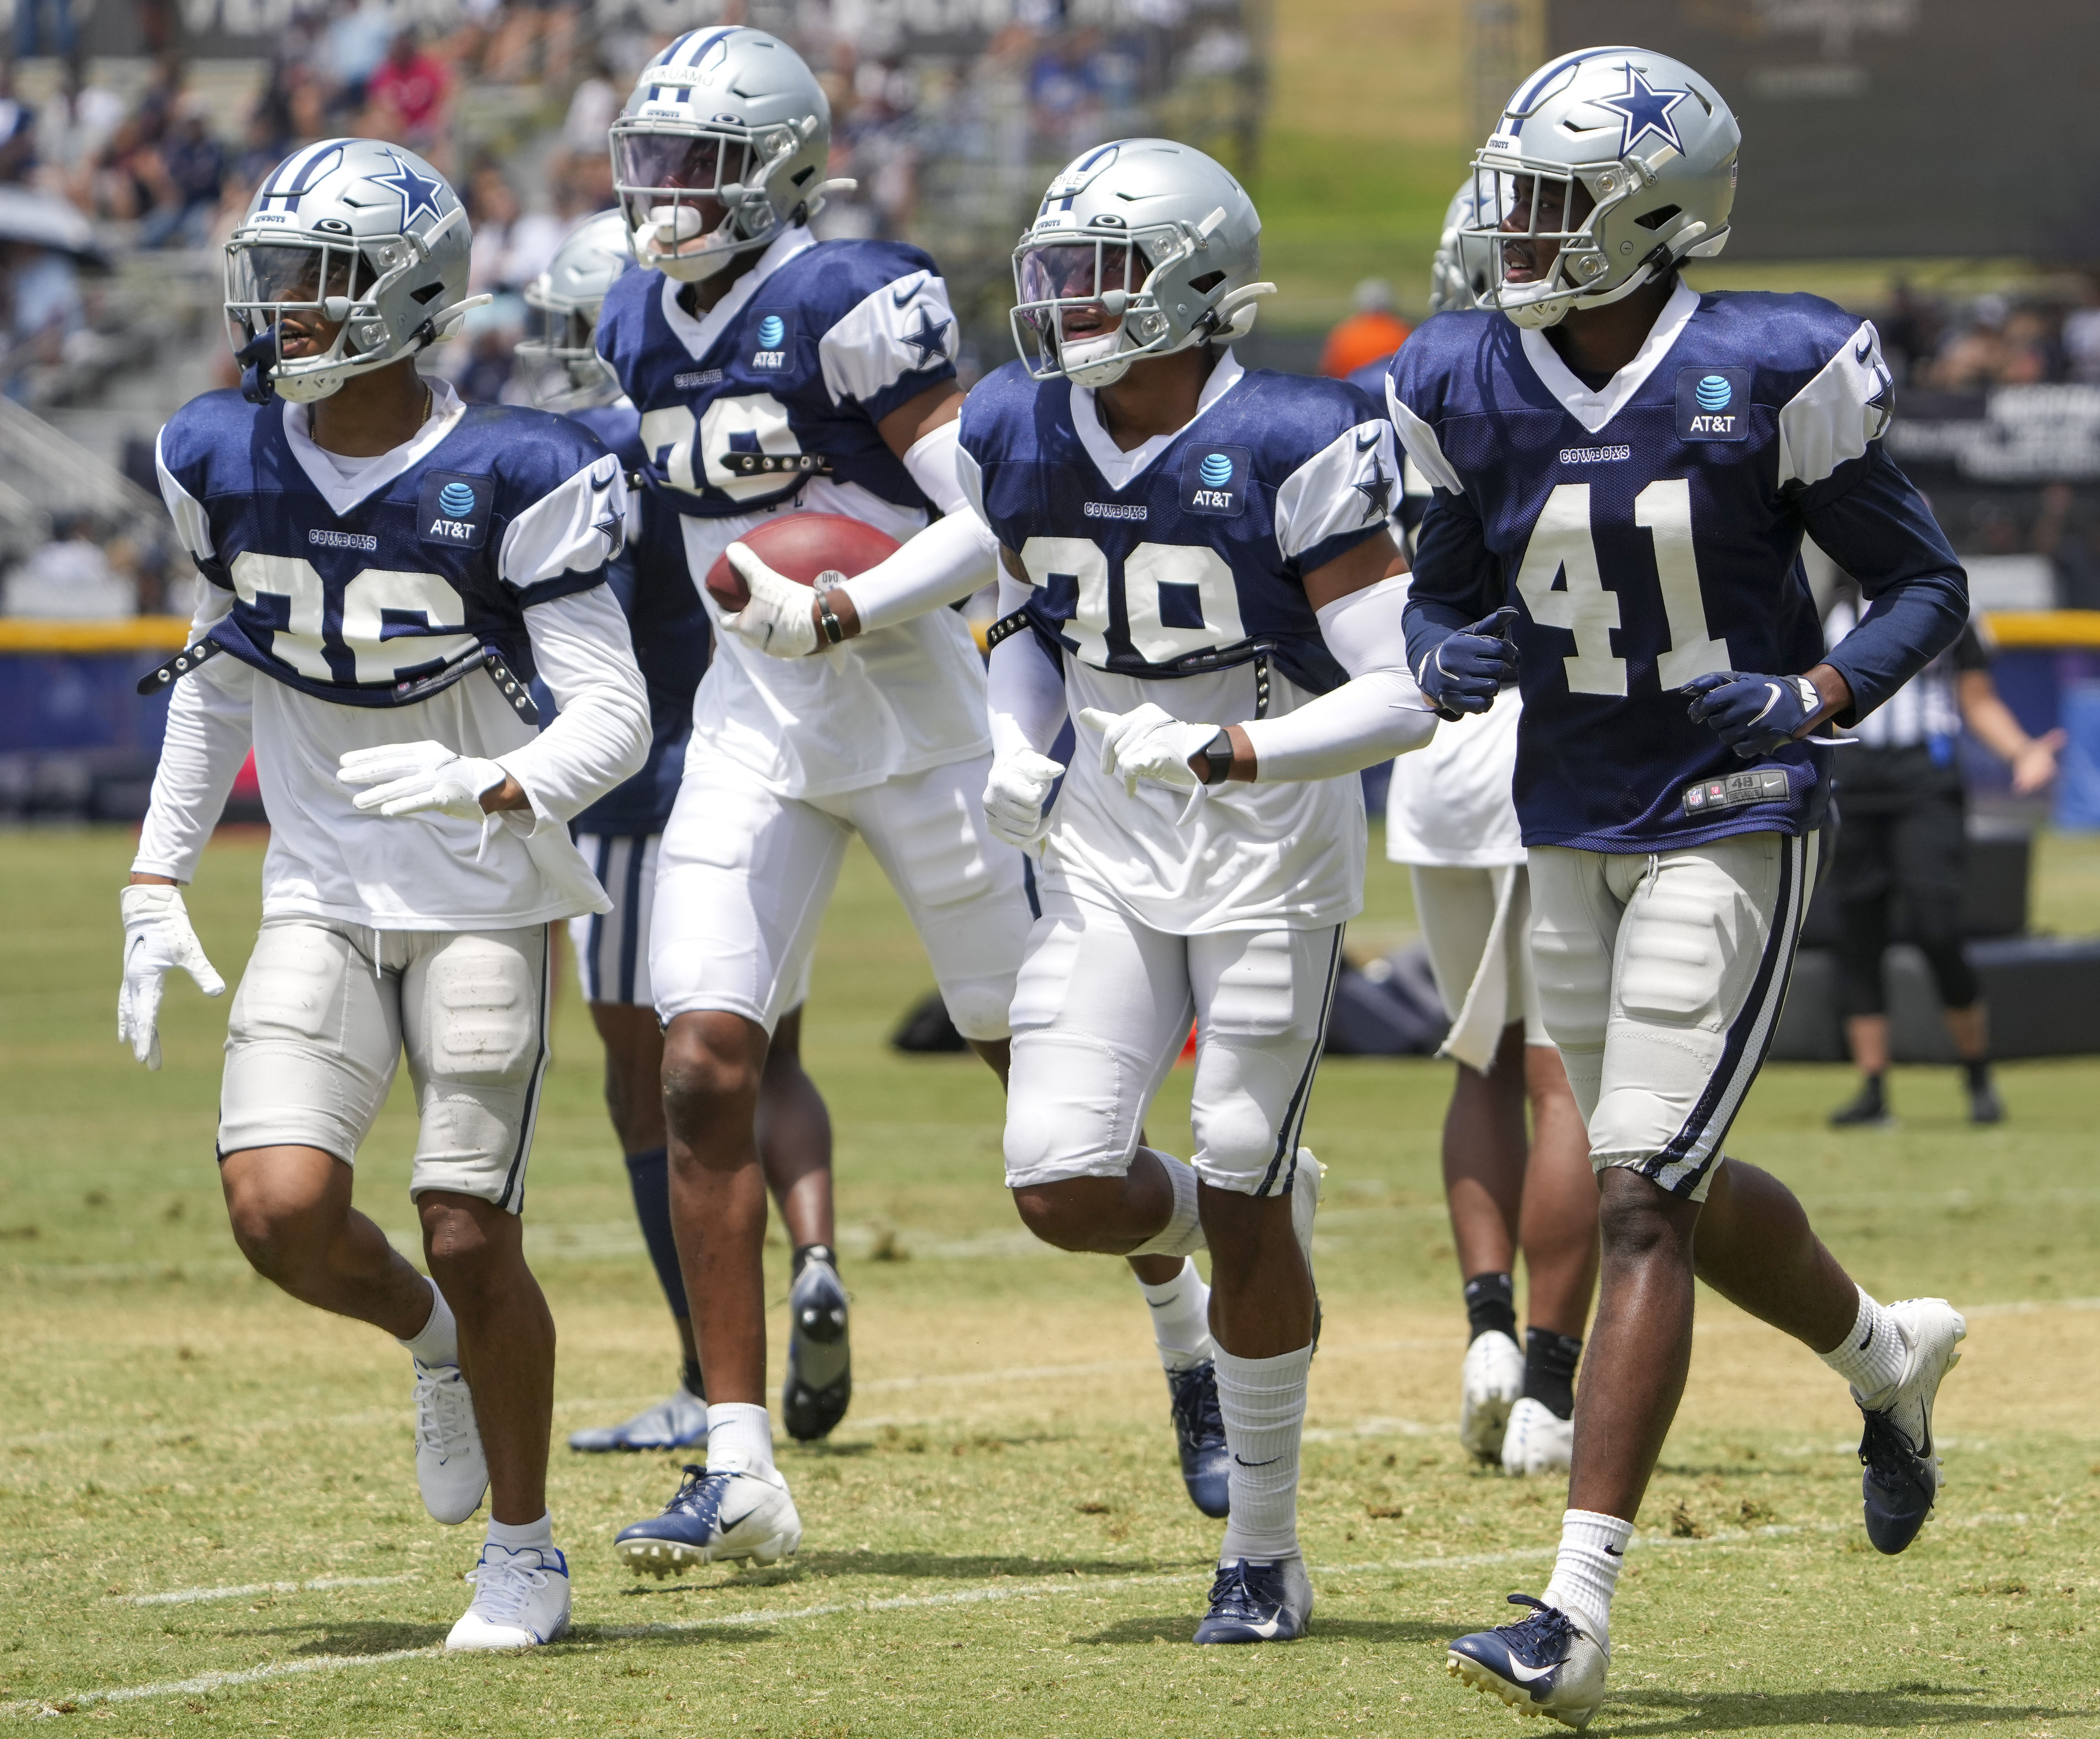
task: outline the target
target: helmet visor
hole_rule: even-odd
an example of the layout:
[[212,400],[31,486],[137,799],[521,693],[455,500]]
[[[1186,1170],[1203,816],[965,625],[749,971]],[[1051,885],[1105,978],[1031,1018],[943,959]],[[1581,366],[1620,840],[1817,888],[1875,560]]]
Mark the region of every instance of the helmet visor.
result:
[[236,244],[229,249],[230,299],[242,303],[276,306],[318,306],[330,299],[351,297],[370,283],[372,276],[355,246],[324,243]]
[[621,191],[679,192],[718,195],[725,184],[743,179],[749,148],[743,140],[710,135],[616,132],[613,142],[615,179]]

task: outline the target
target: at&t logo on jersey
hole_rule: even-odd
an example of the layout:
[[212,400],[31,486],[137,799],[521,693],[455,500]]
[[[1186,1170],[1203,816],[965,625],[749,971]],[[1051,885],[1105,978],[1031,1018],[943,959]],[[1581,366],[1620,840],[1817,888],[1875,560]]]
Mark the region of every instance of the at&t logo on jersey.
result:
[[1191,511],[1229,515],[1238,514],[1244,505],[1247,478],[1251,466],[1251,450],[1241,446],[1195,447],[1185,461],[1182,476],[1184,509]]
[[1677,431],[1679,439],[1739,441],[1748,438],[1751,371],[1746,369],[1691,367],[1679,370],[1676,395]]
[[749,365],[755,370],[779,371],[788,367],[788,351],[792,344],[793,311],[762,310],[759,311],[755,332],[756,345]]
[[494,489],[490,478],[431,472],[424,478],[419,501],[418,531],[421,541],[461,549],[479,549],[486,541]]

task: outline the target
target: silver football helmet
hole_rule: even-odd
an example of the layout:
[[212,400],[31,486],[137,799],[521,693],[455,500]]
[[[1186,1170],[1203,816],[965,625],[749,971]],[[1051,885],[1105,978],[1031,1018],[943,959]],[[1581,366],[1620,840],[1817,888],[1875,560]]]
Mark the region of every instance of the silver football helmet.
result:
[[[245,370],[242,390],[258,403],[276,392],[294,402],[311,402],[332,395],[351,376],[384,368],[445,337],[471,305],[466,295],[471,235],[466,212],[452,187],[423,159],[401,148],[377,140],[341,138],[302,147],[264,179],[227,245],[225,313],[230,343]],[[338,327],[328,347],[311,355],[285,355],[285,314],[308,316],[297,324]],[[313,341],[294,333],[302,349]]]
[[[1726,244],[1736,185],[1740,129],[1728,106],[1710,82],[1679,60],[1636,47],[1594,47],[1560,57],[1532,75],[1511,99],[1495,132],[1474,160],[1476,217],[1460,236],[1468,264],[1478,249],[1491,275],[1480,301],[1529,328],[1552,326],[1572,308],[1606,305],[1667,273],[1683,258],[1713,258]],[[1551,262],[1533,263],[1546,245],[1558,248]]]
[[1432,262],[1429,307],[1432,313],[1473,308],[1481,305],[1493,280],[1493,265],[1488,249],[1467,241],[1467,235],[1498,227],[1501,214],[1483,222],[1481,200],[1485,190],[1470,175],[1448,206],[1437,249]]
[[721,270],[736,254],[768,245],[783,231],[816,214],[826,191],[849,189],[854,183],[821,179],[828,157],[831,120],[827,99],[806,64],[788,45],[755,28],[720,26],[692,30],[678,38],[646,65],[610,134],[614,182],[635,259],[682,281],[699,281]]
[[572,408],[617,395],[618,378],[595,348],[595,327],[604,297],[615,281],[633,266],[624,215],[611,210],[585,218],[570,231],[545,271],[523,291],[525,303],[539,318],[539,332],[515,346],[518,356],[549,373],[558,367],[566,375],[567,391],[540,399],[549,408]]
[[1160,139],[1133,139],[1106,143],[1083,154],[1056,178],[1012,256],[1018,301],[1010,319],[1017,349],[1035,380],[1065,376],[1088,388],[1112,384],[1138,359],[1167,355],[1209,340],[1228,341],[1253,329],[1256,298],[1275,292],[1273,285],[1253,281],[1260,263],[1260,218],[1248,195],[1220,165],[1189,146]]

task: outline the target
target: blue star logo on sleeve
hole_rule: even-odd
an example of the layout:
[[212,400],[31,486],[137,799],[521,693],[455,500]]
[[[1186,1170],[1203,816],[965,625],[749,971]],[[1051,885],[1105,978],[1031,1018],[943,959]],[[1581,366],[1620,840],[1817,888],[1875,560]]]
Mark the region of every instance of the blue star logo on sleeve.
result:
[[1623,125],[1619,157],[1630,155],[1645,136],[1652,133],[1680,152],[1685,148],[1671,117],[1674,108],[1691,97],[1689,90],[1657,90],[1650,86],[1643,73],[1628,64],[1621,68],[1627,76],[1627,88],[1617,95],[1597,99],[1597,105],[1620,115]]
[[399,155],[388,152],[396,166],[395,174],[369,177],[375,183],[392,188],[399,195],[404,207],[400,228],[405,234],[419,213],[427,211],[434,219],[443,216],[437,199],[445,190],[445,182],[434,175],[423,175]]
[[1379,459],[1374,456],[1370,474],[1367,479],[1355,483],[1350,487],[1366,496],[1367,507],[1364,523],[1369,524],[1389,514],[1392,476],[1384,472]]
[[913,347],[918,353],[918,358],[913,367],[913,373],[923,370],[946,359],[945,336],[951,324],[949,320],[934,321],[929,308],[921,306],[919,310],[920,323],[916,329],[901,334],[901,342]]

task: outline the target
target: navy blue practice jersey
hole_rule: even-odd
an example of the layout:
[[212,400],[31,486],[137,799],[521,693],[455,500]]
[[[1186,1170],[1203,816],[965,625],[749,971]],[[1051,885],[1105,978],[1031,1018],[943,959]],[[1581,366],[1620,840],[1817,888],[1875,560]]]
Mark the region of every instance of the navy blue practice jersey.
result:
[[[607,580],[628,619],[634,654],[647,687],[651,718],[650,757],[639,773],[575,818],[571,828],[579,833],[641,837],[662,832],[675,801],[692,725],[694,693],[708,664],[711,629],[697,586],[690,574],[677,515],[645,488],[632,502],[627,548],[608,570]],[[624,403],[569,413],[597,436],[631,472],[642,469],[639,414]]]
[[953,376],[958,333],[944,285],[928,254],[903,244],[869,241],[817,241],[799,229],[778,240],[712,310],[696,319],[679,305],[680,285],[657,271],[629,271],[608,290],[598,323],[598,346],[639,413],[644,474],[651,486],[689,516],[717,518],[748,514],[788,501],[815,474],[862,487],[885,502],[917,510],[929,504],[876,426],[889,413]]
[[1242,369],[1229,355],[1216,365],[1196,419],[1171,438],[1123,455],[1101,429],[1088,395],[1062,378],[1038,383],[1019,362],[1007,364],[972,390],[961,417],[964,482],[1002,545],[1018,555],[1028,576],[1030,625],[1047,642],[1093,668],[1145,678],[1169,678],[1209,673],[1265,654],[1299,686],[1319,695],[1348,680],[1321,638],[1303,577],[1385,529],[1398,479],[1391,426],[1370,398],[1344,382]]
[[505,405],[465,406],[439,382],[435,412],[421,439],[347,481],[330,455],[315,448],[282,399],[254,406],[232,389],[193,399],[163,427],[157,448],[162,491],[182,538],[210,582],[235,594],[232,611],[210,633],[223,650],[298,691],[340,704],[383,707],[419,699],[421,685],[483,648],[495,651],[526,681],[535,673],[523,612],[532,605],[604,584],[607,559],[621,547],[626,491],[619,462],[585,428],[557,416]]
[[1599,387],[1577,378],[1542,333],[1486,311],[1442,313],[1419,328],[1392,362],[1388,398],[1402,443],[1433,491],[1418,538],[1410,605],[1410,644],[1512,602],[1524,706],[1514,791],[1525,843],[1641,853],[1759,829],[1798,832],[1818,825],[1830,795],[1830,750],[1803,742],[1746,761],[1688,715],[1682,686],[1708,671],[1799,674],[1824,659],[1822,633],[1798,555],[1805,532],[1860,582],[1882,625],[1855,660],[1832,656],[1854,691],[1853,716],[1871,709],[1957,632],[1967,611],[1961,569],[1922,499],[1882,448],[1893,393],[1873,325],[1810,295],[1695,293],[1680,285],[1636,360]]

